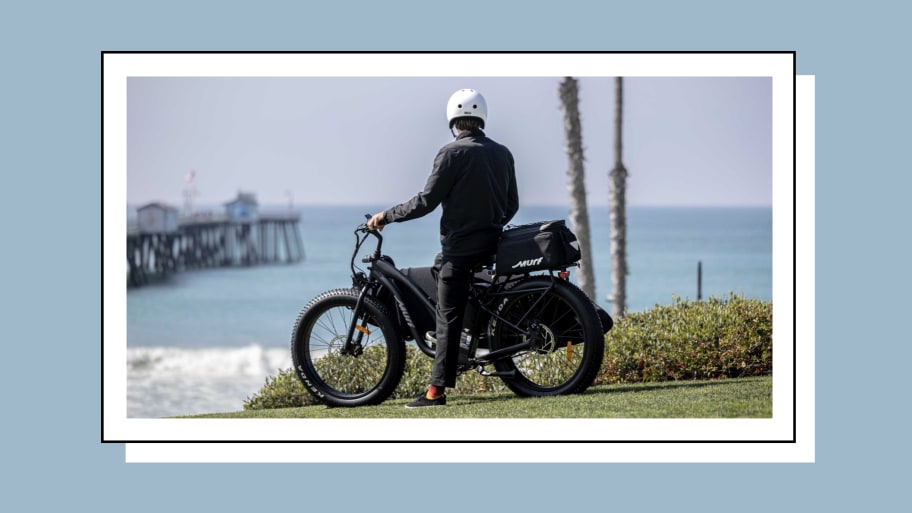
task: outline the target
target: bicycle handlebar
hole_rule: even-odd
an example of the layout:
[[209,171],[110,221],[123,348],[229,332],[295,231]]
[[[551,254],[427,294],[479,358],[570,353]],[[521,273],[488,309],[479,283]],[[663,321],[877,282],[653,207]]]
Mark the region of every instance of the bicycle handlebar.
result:
[[[380,230],[372,230],[368,228],[367,223],[361,223],[355,230],[356,242],[354,251],[352,255],[351,264],[352,273],[355,273],[355,268],[354,264],[357,254],[361,247],[367,239],[368,235],[372,235],[377,238],[377,245],[372,258],[379,258],[381,255],[381,251],[383,238],[379,231]],[[362,261],[362,263],[370,263],[372,257],[365,257]],[[369,214],[365,214],[365,218],[369,220],[372,216]],[[359,233],[364,233],[363,237],[358,236]]]

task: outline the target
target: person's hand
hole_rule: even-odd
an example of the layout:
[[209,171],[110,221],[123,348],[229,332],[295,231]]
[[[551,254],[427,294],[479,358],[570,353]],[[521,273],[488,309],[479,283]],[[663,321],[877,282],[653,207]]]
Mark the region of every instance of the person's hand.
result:
[[376,214],[368,221],[367,226],[370,230],[382,231],[384,227],[384,212],[380,212]]

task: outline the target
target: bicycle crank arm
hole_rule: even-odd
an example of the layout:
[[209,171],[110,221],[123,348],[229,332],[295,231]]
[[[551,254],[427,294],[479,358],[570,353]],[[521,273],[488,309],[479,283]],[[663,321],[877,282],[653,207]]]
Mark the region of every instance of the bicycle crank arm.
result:
[[485,371],[482,366],[478,366],[475,370],[483,376],[490,377],[499,377],[506,378],[510,379],[515,378],[516,370],[512,369],[508,371]]
[[476,361],[482,364],[488,364],[505,357],[510,357],[521,351],[527,350],[532,347],[532,343],[527,341],[522,343],[510,346],[490,352],[476,358]]

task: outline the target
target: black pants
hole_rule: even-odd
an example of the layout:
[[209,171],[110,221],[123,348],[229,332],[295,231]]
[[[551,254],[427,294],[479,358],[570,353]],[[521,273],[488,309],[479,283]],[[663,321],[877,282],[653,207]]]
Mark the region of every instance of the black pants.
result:
[[462,256],[438,255],[434,268],[437,280],[436,334],[437,339],[436,352],[430,384],[439,387],[455,387],[458,364],[460,338],[463,326],[465,308],[468,300],[469,288],[474,269],[481,264],[489,262],[491,258],[489,252],[480,255]]

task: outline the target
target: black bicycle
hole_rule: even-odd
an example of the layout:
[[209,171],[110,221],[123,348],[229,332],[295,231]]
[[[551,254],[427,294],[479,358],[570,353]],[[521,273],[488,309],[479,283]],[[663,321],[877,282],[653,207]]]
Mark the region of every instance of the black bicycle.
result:
[[[347,407],[380,404],[394,392],[404,372],[407,343],[412,343],[429,357],[434,357],[434,339],[428,334],[435,330],[436,279],[432,267],[398,269],[391,257],[381,254],[383,237],[363,224],[355,230],[356,243],[351,262],[353,288],[330,290],[311,300],[296,319],[291,342],[291,352],[296,373],[309,392],[327,405]],[[460,356],[459,372],[474,370],[483,375],[499,377],[518,396],[546,396],[581,393],[591,385],[601,366],[604,350],[604,336],[613,325],[611,317],[568,280],[570,265],[563,265],[535,275],[527,271],[498,273],[493,263],[477,269],[473,279],[465,319]],[[360,261],[369,265],[367,274],[355,265],[356,255],[370,236],[377,238],[375,251]]]

